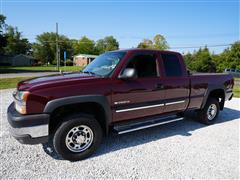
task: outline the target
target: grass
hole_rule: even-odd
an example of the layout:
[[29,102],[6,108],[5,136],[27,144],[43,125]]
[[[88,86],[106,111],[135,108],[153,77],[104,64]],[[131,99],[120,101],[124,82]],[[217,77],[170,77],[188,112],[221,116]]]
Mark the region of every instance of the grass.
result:
[[[240,98],[240,85],[235,82],[234,89],[233,88],[234,97],[236,97]],[[240,81],[240,78],[236,77],[233,79],[236,81]]]
[[240,86],[236,86],[235,84],[233,91],[234,95],[234,97],[236,97],[240,98]]
[[31,77],[18,77],[16,78],[6,78],[0,79],[0,89],[3,89],[16,88],[18,82],[22,81],[23,80],[33,78]]
[[[57,71],[57,70],[56,66],[34,66],[20,67],[4,66],[0,66],[0,73],[8,73],[25,72],[44,72],[53,71]],[[67,66],[65,67],[64,66],[60,67],[60,70],[63,71],[78,71],[82,69],[82,67],[76,66]]]

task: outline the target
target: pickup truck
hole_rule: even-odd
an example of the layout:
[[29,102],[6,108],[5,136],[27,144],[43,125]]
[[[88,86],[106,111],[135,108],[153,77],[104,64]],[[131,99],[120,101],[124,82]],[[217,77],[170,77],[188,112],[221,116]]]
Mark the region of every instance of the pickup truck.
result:
[[182,55],[176,52],[140,49],[131,49],[108,52],[100,55],[80,72],[70,73],[63,73],[51,76],[41,77],[23,81],[18,84],[17,89],[13,94],[14,102],[8,107],[8,121],[10,125],[10,131],[13,137],[24,144],[52,143],[55,150],[59,154],[65,159],[72,161],[80,160],[88,157],[94,153],[97,148],[101,143],[102,138],[111,132],[121,134],[168,123],[183,120],[185,111],[193,110],[197,112],[199,121],[208,125],[212,124],[216,121],[220,110],[223,110],[225,101],[231,99],[233,95],[233,87],[234,83],[232,75],[228,74],[190,74],[187,70]]

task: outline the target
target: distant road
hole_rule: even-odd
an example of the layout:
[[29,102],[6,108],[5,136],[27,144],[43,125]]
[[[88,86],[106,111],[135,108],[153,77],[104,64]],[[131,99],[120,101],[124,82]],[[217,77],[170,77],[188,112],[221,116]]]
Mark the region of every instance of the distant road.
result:
[[8,78],[23,77],[33,77],[44,76],[49,75],[58,74],[58,72],[27,72],[29,73],[25,72],[27,73],[12,73],[0,74],[0,78]]

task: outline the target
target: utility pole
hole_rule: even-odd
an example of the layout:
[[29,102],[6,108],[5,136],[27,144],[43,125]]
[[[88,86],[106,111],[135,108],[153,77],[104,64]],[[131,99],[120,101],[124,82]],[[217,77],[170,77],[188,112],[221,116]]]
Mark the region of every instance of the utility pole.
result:
[[56,54],[57,68],[58,72],[59,70],[59,63],[60,65],[59,60],[59,53],[58,40],[58,23],[56,23]]

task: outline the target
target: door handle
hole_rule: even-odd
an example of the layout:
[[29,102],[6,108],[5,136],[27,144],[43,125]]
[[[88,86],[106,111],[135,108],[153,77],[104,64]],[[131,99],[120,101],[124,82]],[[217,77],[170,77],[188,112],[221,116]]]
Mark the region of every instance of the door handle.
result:
[[158,84],[156,84],[156,90],[160,90],[164,89],[164,85],[160,83]]

